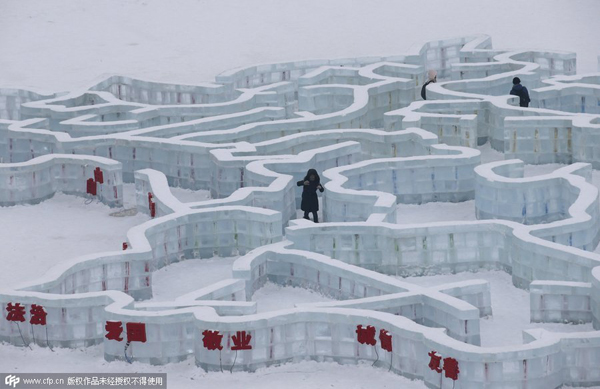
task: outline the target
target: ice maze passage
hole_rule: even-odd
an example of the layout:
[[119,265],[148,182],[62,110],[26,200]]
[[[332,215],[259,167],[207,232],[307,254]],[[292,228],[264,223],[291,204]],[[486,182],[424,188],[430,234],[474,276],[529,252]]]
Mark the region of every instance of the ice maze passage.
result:
[[[178,86],[115,75],[76,92],[50,93],[0,88],[0,207],[38,203],[61,191],[122,208],[124,183],[135,183],[137,211],[148,214],[152,219],[129,230],[120,251],[104,252],[61,261],[43,276],[10,290],[0,289],[0,341],[19,346],[82,348],[103,343],[105,359],[161,365],[193,358],[199,369],[249,371],[271,365],[308,360],[355,364],[363,360],[406,377],[422,380],[428,388],[554,388],[600,386],[600,255],[594,252],[600,240],[599,190],[592,182],[594,169],[600,169],[600,74],[577,75],[575,54],[555,51],[493,49],[490,36],[483,35],[429,42],[395,56],[303,61],[259,65],[225,71],[211,84]],[[521,344],[486,347],[482,329],[494,316],[495,308],[490,282],[482,279],[421,286],[402,278],[492,270],[508,273],[513,286],[529,293],[529,321],[540,326],[523,330]],[[152,301],[155,272],[182,260],[236,256],[229,277],[166,301]],[[329,300],[296,304],[282,310],[261,312],[252,296],[268,283],[314,290]],[[402,223],[404,205],[464,204],[471,202],[477,220]],[[310,168],[318,169],[324,189],[317,223],[300,218],[301,189],[296,184]],[[519,77],[531,94],[530,108],[520,108],[518,97],[509,95],[513,77]],[[171,192],[173,187],[210,191],[210,198],[184,203]],[[525,174],[527,165],[565,163],[551,172],[533,176]],[[589,323],[580,331],[551,330],[548,323]],[[427,86],[427,101],[420,98],[428,69],[437,69],[438,81]],[[502,152],[504,160],[481,163]]]

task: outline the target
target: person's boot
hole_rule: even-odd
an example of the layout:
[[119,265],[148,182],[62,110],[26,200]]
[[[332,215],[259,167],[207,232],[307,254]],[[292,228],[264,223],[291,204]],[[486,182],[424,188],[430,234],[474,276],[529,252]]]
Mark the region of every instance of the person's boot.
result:
[[314,213],[313,214],[314,223],[318,223],[319,222],[318,219],[318,215],[316,212]]

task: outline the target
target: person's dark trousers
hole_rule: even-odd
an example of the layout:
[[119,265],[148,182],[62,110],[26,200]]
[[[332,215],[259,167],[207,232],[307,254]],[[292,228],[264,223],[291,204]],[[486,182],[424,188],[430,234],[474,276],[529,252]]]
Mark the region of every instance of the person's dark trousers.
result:
[[[316,211],[314,211],[312,212],[313,216],[313,219],[314,223],[318,223],[318,216]],[[310,212],[306,211],[304,213],[304,219],[310,220],[309,217],[309,213]]]

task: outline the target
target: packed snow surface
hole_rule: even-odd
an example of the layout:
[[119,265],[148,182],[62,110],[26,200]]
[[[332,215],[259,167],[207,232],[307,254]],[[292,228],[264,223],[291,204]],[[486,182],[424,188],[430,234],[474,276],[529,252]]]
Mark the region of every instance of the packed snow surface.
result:
[[29,87],[55,91],[63,91],[89,85],[90,81],[103,75],[116,74],[157,81],[192,84],[214,80],[214,76],[227,69],[257,64],[309,59],[354,57],[403,54],[413,45],[432,40],[483,33],[493,36],[494,47],[551,49],[577,52],[578,72],[597,72],[600,1],[582,0],[575,3],[562,0],[498,1],[459,0],[449,6],[446,0],[403,1],[396,2],[381,0],[350,2],[344,0],[287,2],[272,0],[233,0],[225,3],[217,0],[182,0],[175,3],[156,0],[77,0],[4,1],[0,5],[0,87]]
[[[0,284],[8,286],[31,280],[44,274],[46,270],[55,264],[85,254],[119,249],[128,229],[150,219],[144,214],[121,217],[109,216],[116,210],[96,202],[88,203],[82,198],[57,193],[53,198],[34,206],[28,205],[0,208],[0,220],[10,220],[12,228],[4,230],[0,236],[2,247],[11,255],[3,256],[3,268],[14,270],[0,272]],[[343,366],[331,363],[306,362],[262,369],[255,373],[207,373],[194,366],[193,359],[180,363],[157,367],[135,363],[131,365],[121,362],[104,362],[101,345],[81,350],[55,349],[57,358],[48,358],[49,350],[35,347],[33,351],[2,344],[0,348],[0,366],[11,372],[83,372],[98,371],[100,365],[103,372],[167,372],[169,385],[177,388],[212,387],[236,388],[243,384],[247,388],[306,387],[339,387],[350,388],[377,387],[426,388],[421,381],[411,381],[383,370],[374,374],[369,365]],[[522,329],[541,328],[556,332],[593,331],[591,324],[578,325],[529,323],[529,292],[513,287],[509,274],[499,271],[405,278],[404,280],[425,286],[475,279],[487,279],[491,284],[493,317],[480,320],[482,346],[502,346],[522,343]],[[154,293],[153,301],[168,301],[231,276],[231,266],[237,257],[225,258],[191,259],[162,268],[153,275]],[[474,200],[461,203],[431,203],[420,205],[398,205],[399,224],[460,220],[475,220]],[[314,291],[268,283],[254,294],[251,301],[256,301],[259,312],[290,308],[299,303],[329,301],[330,299]],[[193,191],[174,188],[172,193],[182,201],[202,201],[210,198],[208,191]],[[530,176],[549,173],[565,165],[551,164],[535,166],[526,164],[525,175]],[[133,184],[124,184],[124,208],[135,208],[135,189]],[[482,160],[488,161],[502,159],[493,151],[482,147]],[[593,184],[600,185],[600,172],[593,173]]]
[[[123,242],[127,240],[127,230],[150,219],[147,215],[139,213],[132,216],[115,217],[110,215],[118,211],[96,201],[89,202],[84,198],[58,193],[54,197],[36,205],[24,205],[9,207],[0,207],[0,220],[3,227],[0,236],[0,244],[2,255],[2,271],[0,271],[0,286],[5,287],[13,287],[21,283],[35,280],[56,264],[87,254],[121,250]],[[135,207],[133,185],[124,185],[125,208]]]
[[187,260],[164,267],[153,274],[153,297],[152,301],[170,301],[180,296],[211,285],[217,282],[231,277],[233,262],[239,257],[231,257],[227,258],[195,259]]
[[549,331],[558,332],[577,332],[594,331],[591,323],[578,325],[554,323],[530,323],[530,297],[528,292],[513,286],[510,275],[502,271],[483,271],[476,273],[467,272],[455,274],[403,278],[403,280],[427,287],[449,283],[477,279],[482,279],[490,282],[492,309],[493,313],[492,317],[484,318],[480,321],[481,343],[483,347],[505,346],[523,344],[522,335],[522,330],[534,328],[543,328]]
[[[496,48],[545,48],[577,52],[578,73],[597,71],[600,1],[583,0],[575,4],[560,0],[482,2],[475,0],[461,0],[449,8],[445,0],[391,2],[379,0],[349,3],[343,0],[290,2],[270,0],[235,0],[225,3],[213,0],[184,0],[174,3],[151,0],[109,0],[101,1],[34,0],[0,3],[0,87],[24,87],[52,91],[72,90],[90,85],[110,73],[157,81],[192,84],[214,80],[214,76],[233,67],[301,59],[355,57],[404,53],[413,45],[436,39],[482,33],[493,36]],[[0,366],[4,372],[167,372],[170,388],[344,388],[426,388],[422,381],[412,381],[366,364],[343,366],[332,363],[305,362],[261,369],[255,373],[207,373],[194,365],[193,357],[184,362],[162,366],[104,361],[102,346],[79,349],[22,348],[2,344],[0,348]],[[38,205],[0,208],[2,262],[0,286],[8,287],[40,277],[53,265],[85,254],[119,250],[129,228],[150,219],[145,215],[113,217],[114,209],[73,196],[58,194]],[[481,320],[482,346],[521,344],[521,330],[540,327],[553,331],[590,331],[592,325],[529,324],[529,293],[513,287],[508,274],[497,271],[408,278],[409,282],[427,286],[470,279],[486,279],[491,283],[493,317]],[[153,276],[155,301],[167,301],[230,276],[234,257],[184,261],[160,270]],[[401,224],[474,219],[474,201],[461,203],[433,203],[421,205],[398,205],[398,220]],[[308,290],[268,284],[253,295],[260,312],[292,307],[295,303],[327,301],[326,297]],[[183,202],[209,200],[209,192],[174,189],[173,194]],[[525,166],[526,177],[548,173],[563,165]],[[490,149],[489,144],[482,147],[482,163],[505,159],[503,155]],[[124,209],[135,208],[133,184],[125,184]],[[593,184],[600,186],[600,172],[593,171]]]
[[135,362],[131,364],[124,362],[105,362],[103,356],[103,349],[101,345],[83,349],[65,349],[55,348],[53,352],[46,348],[34,346],[34,351],[24,348],[7,345],[3,345],[0,349],[0,364],[3,372],[22,373],[50,372],[55,373],[88,373],[92,372],[113,373],[167,373],[167,387],[175,389],[211,389],[215,388],[226,389],[269,389],[296,388],[301,389],[324,388],[355,389],[380,388],[409,389],[425,389],[424,381],[414,381],[389,372],[384,368],[374,369],[369,362],[357,365],[340,365],[335,363],[307,361],[260,369],[254,373],[236,372],[232,374],[228,371],[207,373],[203,370],[195,366],[193,356],[184,361],[163,366],[155,366]]

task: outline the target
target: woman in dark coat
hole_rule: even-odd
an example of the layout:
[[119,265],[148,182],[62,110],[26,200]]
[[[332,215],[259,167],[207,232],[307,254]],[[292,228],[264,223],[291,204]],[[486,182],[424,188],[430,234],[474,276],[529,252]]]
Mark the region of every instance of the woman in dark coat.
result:
[[318,190],[323,193],[324,189],[320,183],[320,177],[315,169],[309,169],[304,179],[297,182],[297,186],[303,186],[303,189],[301,205],[301,210],[304,211],[304,219],[310,220],[309,217],[309,212],[313,214],[313,221],[318,224],[318,218],[317,211],[319,210],[318,197],[316,192]]

